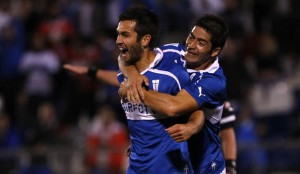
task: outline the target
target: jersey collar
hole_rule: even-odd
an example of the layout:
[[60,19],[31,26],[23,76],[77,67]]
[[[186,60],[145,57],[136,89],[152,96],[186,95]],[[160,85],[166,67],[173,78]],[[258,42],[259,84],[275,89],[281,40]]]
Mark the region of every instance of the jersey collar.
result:
[[143,74],[150,69],[154,68],[158,63],[160,63],[163,57],[163,51],[159,48],[154,48],[154,51],[156,55],[154,61],[150,64],[148,68],[147,68],[143,71],[140,73]]

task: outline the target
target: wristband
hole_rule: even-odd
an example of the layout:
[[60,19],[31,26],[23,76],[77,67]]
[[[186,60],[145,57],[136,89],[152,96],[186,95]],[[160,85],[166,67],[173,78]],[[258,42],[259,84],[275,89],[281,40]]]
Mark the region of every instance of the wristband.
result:
[[226,171],[231,174],[236,174],[236,168],[237,164],[236,166],[236,161],[234,160],[226,160]]
[[92,79],[95,79],[96,77],[97,72],[97,68],[93,67],[89,67],[88,69],[87,76]]

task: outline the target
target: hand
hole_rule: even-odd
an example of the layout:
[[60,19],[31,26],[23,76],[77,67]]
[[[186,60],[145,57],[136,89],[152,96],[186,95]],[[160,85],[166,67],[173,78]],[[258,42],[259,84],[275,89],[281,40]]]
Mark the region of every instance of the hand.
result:
[[78,75],[87,75],[88,69],[88,67],[84,66],[73,65],[69,64],[65,64],[64,63],[63,68],[69,71]]
[[236,174],[237,173],[236,168],[236,164],[237,166],[236,161],[237,160],[231,160],[227,159],[226,162],[226,174]]
[[194,130],[191,128],[186,124],[176,124],[172,126],[166,129],[166,130],[170,135],[176,142],[180,142],[188,140],[194,133]]
[[120,87],[118,91],[119,97],[123,100],[127,100],[127,80],[123,81],[120,85]]
[[235,168],[227,168],[226,166],[226,174],[236,174],[237,173]]
[[126,85],[127,87],[127,96],[128,100],[133,102],[134,103],[141,103],[141,102],[144,98],[143,88],[149,86],[149,82],[148,78],[139,74],[135,74],[133,77],[132,75],[130,79],[129,77]]

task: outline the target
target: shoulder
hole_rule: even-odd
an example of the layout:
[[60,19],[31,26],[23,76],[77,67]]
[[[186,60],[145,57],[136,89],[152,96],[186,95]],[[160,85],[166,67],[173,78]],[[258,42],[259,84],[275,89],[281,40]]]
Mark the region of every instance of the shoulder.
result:
[[190,81],[189,75],[186,69],[182,66],[174,62],[167,60],[164,58],[159,66],[155,67],[156,68],[152,70],[155,71],[161,74],[163,74],[171,76],[175,79],[182,80],[186,81],[186,80]]
[[182,51],[186,50],[185,49],[184,45],[180,43],[170,43],[168,44],[164,44],[162,47],[161,45],[161,49],[164,51],[162,52],[176,52],[184,50]]
[[177,43],[172,43],[170,44],[166,44],[161,47],[160,47],[164,55],[164,59],[165,59],[171,62],[174,62],[180,65],[181,66],[185,67],[185,59],[184,61],[185,48],[183,44]]
[[164,56],[162,60],[160,65],[156,68],[167,71],[175,75],[176,76],[180,76],[184,75],[185,76],[189,79],[189,75],[186,68],[184,67],[180,64],[177,63],[179,62],[174,61],[170,61],[169,57],[166,57],[164,52]]
[[221,91],[225,91],[226,89],[226,78],[223,76],[219,74],[215,73],[203,72],[203,73],[196,71],[192,70],[188,70],[190,75],[190,77],[194,85],[202,88],[206,90],[206,91],[210,91],[214,93],[216,92],[217,93]]
[[224,78],[220,78],[220,77],[213,73],[203,72],[202,73],[197,71],[192,72],[189,70],[192,81],[191,85],[185,87],[184,89],[192,96],[193,96],[198,103],[199,106],[202,106],[204,104],[216,106],[221,106],[226,98],[226,83]]
[[185,52],[185,46],[183,44],[177,43],[169,43],[171,44],[166,44],[161,47],[161,49],[166,56],[183,56]]
[[[161,78],[163,78],[165,83],[170,83],[169,85],[174,82],[179,86],[182,86],[179,88],[181,88],[191,82],[190,81],[189,75],[185,68],[176,63],[163,58],[161,62],[155,68],[148,70],[151,71],[153,73],[162,75],[161,76]],[[172,81],[169,81],[170,80]]]
[[222,89],[226,88],[226,79],[224,75],[216,73],[203,73],[203,76],[201,81],[200,81],[201,83],[209,85],[209,87]]

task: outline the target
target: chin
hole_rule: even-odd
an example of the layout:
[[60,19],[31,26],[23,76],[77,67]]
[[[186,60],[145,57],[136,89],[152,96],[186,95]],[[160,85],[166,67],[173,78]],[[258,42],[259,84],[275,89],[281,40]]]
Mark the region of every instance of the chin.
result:
[[191,69],[193,69],[193,64],[192,63],[188,63],[187,61],[186,66],[186,68]]
[[120,58],[126,62],[130,60],[128,55],[120,55]]

